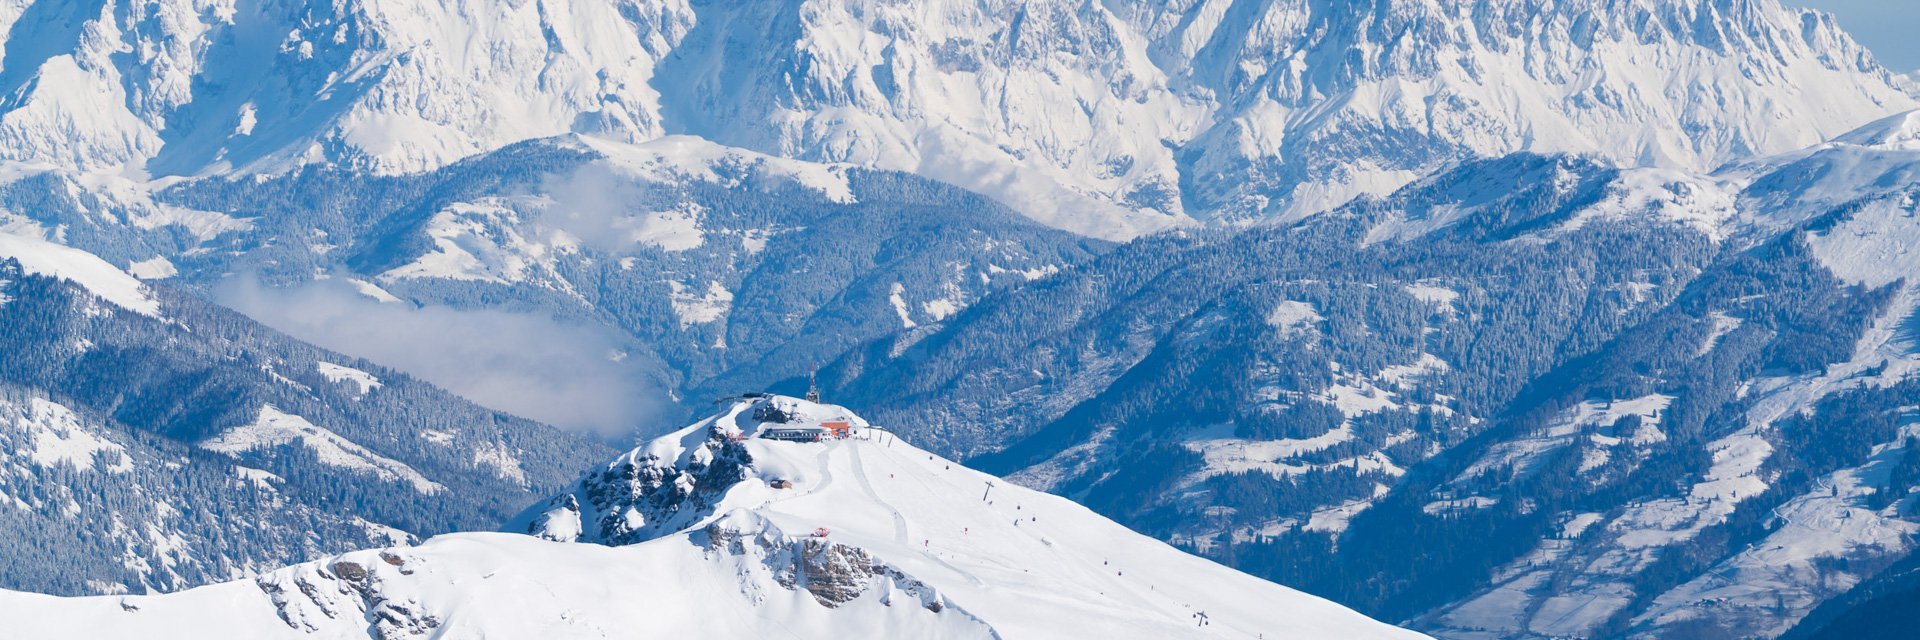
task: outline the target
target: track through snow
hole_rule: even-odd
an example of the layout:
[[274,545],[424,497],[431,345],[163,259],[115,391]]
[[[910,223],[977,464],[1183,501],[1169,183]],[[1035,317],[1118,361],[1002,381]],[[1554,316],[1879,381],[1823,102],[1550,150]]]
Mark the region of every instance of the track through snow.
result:
[[853,466],[856,477],[865,493],[872,499],[874,503],[880,505],[888,510],[892,518],[894,526],[895,541],[904,545],[910,545],[910,536],[906,519],[902,512],[885,501],[874,488],[862,461],[859,448],[852,448],[852,454]]
[[815,458],[820,477],[819,482],[805,495],[811,495],[828,490],[835,480],[832,471],[831,457],[836,447],[830,444],[823,448]]

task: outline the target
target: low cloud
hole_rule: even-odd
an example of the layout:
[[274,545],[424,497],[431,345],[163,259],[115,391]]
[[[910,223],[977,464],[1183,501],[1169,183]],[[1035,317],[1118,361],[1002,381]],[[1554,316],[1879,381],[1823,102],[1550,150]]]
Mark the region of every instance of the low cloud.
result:
[[630,180],[625,180],[606,167],[589,163],[569,172],[548,176],[542,191],[553,199],[538,218],[542,224],[566,231],[584,244],[607,253],[619,253],[633,246],[638,236],[639,214],[633,210],[634,203],[644,201],[645,193]]
[[624,357],[622,336],[602,327],[566,322],[538,314],[379,302],[359,292],[349,283],[335,278],[288,288],[272,288],[246,276],[224,281],[215,291],[217,301],[287,334],[325,348],[366,359],[412,375],[486,407],[607,438],[631,435],[668,405],[659,373],[642,358]]
[[630,252],[642,245],[669,251],[693,249],[705,241],[700,225],[700,207],[678,196],[656,192],[656,188],[597,164],[588,164],[570,172],[549,176],[542,191],[551,198],[539,215],[538,224],[565,231],[583,244],[605,253],[617,255]]

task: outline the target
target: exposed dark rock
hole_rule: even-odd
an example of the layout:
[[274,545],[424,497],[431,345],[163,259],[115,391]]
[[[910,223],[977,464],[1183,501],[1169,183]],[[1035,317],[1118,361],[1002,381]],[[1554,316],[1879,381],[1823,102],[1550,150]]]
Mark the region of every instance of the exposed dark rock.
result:
[[367,569],[356,563],[345,561],[341,561],[329,566],[333,573],[341,579],[356,583],[366,582],[368,575]]
[[870,554],[860,548],[837,544],[825,538],[808,538],[802,543],[798,563],[804,587],[822,605],[832,608],[855,599],[866,591],[876,573],[876,564]]

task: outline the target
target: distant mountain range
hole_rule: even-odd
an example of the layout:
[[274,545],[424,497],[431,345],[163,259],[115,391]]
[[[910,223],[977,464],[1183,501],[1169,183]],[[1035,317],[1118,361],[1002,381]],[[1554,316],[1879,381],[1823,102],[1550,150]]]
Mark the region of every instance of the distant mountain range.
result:
[[1554,3],[1399,0],[1372,3],[1175,1],[1094,3],[949,0],[903,7],[865,0],[733,3],[604,1],[477,8],[435,0],[366,0],[326,5],[243,3],[221,10],[170,0],[120,9],[74,2],[24,2],[5,19],[7,63],[0,79],[0,158],[69,171],[158,177],[275,172],[313,163],[376,174],[417,173],[533,138],[579,132],[633,143],[679,133],[785,157],[911,172],[989,195],[1037,220],[1086,235],[1118,240],[1192,220],[1298,217],[1365,193],[1382,194],[1458,159],[1520,151],[1591,153],[1625,164],[1708,170],[1728,161],[1803,148],[1915,103],[1910,83],[1884,70],[1824,14],[1780,7],[1774,0],[1582,0]]

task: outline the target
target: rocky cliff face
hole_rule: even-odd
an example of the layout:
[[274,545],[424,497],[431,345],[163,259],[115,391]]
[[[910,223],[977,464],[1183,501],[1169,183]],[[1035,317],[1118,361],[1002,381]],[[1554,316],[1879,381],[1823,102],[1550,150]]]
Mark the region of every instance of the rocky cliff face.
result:
[[835,608],[853,601],[876,589],[888,592],[888,598],[896,597],[895,589],[928,610],[938,613],[947,608],[938,592],[875,557],[868,550],[831,540],[829,531],[818,531],[809,536],[797,537],[785,533],[764,519],[749,512],[737,512],[717,520],[703,529],[706,549],[711,553],[726,554],[758,562],[784,588],[807,592],[822,607]]

